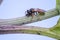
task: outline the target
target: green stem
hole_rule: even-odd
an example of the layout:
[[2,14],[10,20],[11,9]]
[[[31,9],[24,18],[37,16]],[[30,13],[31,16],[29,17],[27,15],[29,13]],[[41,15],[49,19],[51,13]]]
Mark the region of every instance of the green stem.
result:
[[34,17],[35,18],[31,19],[32,17],[26,17],[26,16],[18,18],[8,19],[0,19],[0,25],[4,25],[4,24],[8,25],[12,24],[10,25],[21,25],[34,22],[40,21],[46,19],[50,18],[54,16],[59,15],[56,9],[51,9],[53,10],[50,10],[44,13],[46,14],[42,16],[39,15],[35,16]]
[[[60,18],[57,23],[54,27],[50,28],[50,32],[51,31],[60,36]],[[57,38],[60,39],[60,37]],[[57,37],[57,36],[56,35],[56,37]]]
[[46,36],[57,39],[60,39],[60,36],[54,32],[49,29],[40,27],[31,26],[27,27],[29,26],[18,26],[14,25],[16,26],[8,26],[10,27],[6,26],[2,27],[1,25],[0,30],[0,34],[4,34],[17,33],[23,33],[30,34],[34,34]]
[[59,14],[60,14],[60,0],[56,0],[56,9],[58,9],[59,10]]
[[[2,29],[0,28],[0,34],[4,34],[4,33],[15,33],[16,32],[16,33],[31,33],[31,34],[38,34],[38,35],[43,35],[46,36],[60,40],[60,18],[56,25],[53,27],[48,29],[47,28],[39,28],[39,27],[27,27],[25,28],[24,26],[23,28],[21,26],[20,29],[12,28],[12,29],[9,29],[7,28],[7,29]],[[12,25],[12,24],[16,26],[16,25],[23,25],[23,24],[32,23],[32,22],[37,22],[37,21],[40,21],[60,14],[60,8],[59,8],[60,7],[60,0],[56,0],[57,3],[56,3],[56,9],[50,10],[49,11],[45,12],[45,15],[44,16],[39,16],[37,15],[37,16],[34,16],[33,20],[31,21],[31,17],[26,17],[26,16],[20,18],[15,18],[15,19],[7,19],[5,20],[5,19],[2,19],[2,21],[0,21],[0,25],[3,25],[3,24],[11,24]],[[57,10],[56,9],[57,9]],[[37,17],[38,16],[38,17]],[[12,27],[12,26],[11,26]],[[22,29],[21,28],[22,28]]]

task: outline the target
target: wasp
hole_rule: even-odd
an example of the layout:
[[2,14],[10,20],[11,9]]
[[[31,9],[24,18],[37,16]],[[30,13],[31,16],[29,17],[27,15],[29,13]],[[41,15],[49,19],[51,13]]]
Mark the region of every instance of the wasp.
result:
[[38,9],[32,8],[31,8],[24,13],[27,13],[26,16],[29,17],[31,16],[32,18],[36,15],[38,14],[41,15],[45,15],[45,13],[46,11],[42,9],[36,8]]

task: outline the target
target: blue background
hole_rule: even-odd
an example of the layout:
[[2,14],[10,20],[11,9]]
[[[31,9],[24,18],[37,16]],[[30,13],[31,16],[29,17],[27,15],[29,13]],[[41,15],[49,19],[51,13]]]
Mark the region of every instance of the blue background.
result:
[[[2,5],[0,5],[0,19],[7,19],[19,17],[25,16],[25,11],[30,8],[39,8],[43,9],[47,11],[56,7],[56,0],[4,0],[2,3]],[[8,34],[4,35],[0,35],[0,40],[55,40],[55,39],[45,36],[40,35],[26,34]],[[28,25],[29,26],[34,26],[48,28],[53,27],[57,22],[59,18],[59,16],[56,16],[45,20],[33,23],[27,24],[24,26]]]

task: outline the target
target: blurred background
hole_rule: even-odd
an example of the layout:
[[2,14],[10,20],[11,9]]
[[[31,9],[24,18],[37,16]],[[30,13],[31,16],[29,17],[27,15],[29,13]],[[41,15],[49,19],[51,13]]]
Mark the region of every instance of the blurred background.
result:
[[[0,2],[0,19],[11,19],[12,18],[21,17],[25,16],[25,12],[27,9],[34,8],[38,8],[43,9],[47,11],[55,8],[56,6],[56,0],[2,0],[4,1]],[[0,35],[0,39],[3,40],[55,40],[55,39],[45,36],[40,35],[28,34],[7,34],[5,35]],[[59,18],[59,16],[56,16],[45,20],[32,23],[28,24],[25,24],[26,27],[26,25],[30,26],[34,26],[47,28],[54,27],[52,26],[56,25],[57,22]]]

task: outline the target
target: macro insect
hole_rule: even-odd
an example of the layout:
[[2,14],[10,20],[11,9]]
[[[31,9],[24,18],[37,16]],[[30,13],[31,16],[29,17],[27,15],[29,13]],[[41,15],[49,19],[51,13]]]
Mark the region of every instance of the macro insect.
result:
[[45,15],[45,13],[46,11],[42,9],[36,8],[38,9],[32,8],[31,8],[25,12],[27,17],[30,17],[31,15],[32,19],[35,15],[39,14],[40,15]]

